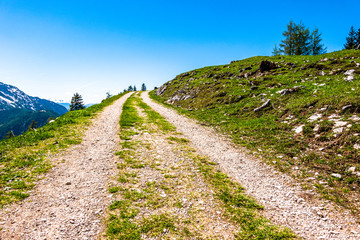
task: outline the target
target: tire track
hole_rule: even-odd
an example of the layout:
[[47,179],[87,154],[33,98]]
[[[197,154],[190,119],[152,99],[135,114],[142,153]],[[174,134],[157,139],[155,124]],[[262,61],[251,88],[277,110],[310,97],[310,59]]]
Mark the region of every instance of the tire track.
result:
[[38,182],[37,186],[28,198],[22,202],[10,206],[0,211],[1,218],[0,223],[0,239],[96,239],[104,227],[102,221],[107,208],[111,201],[111,196],[107,189],[111,177],[116,175],[116,165],[114,161],[114,152],[118,145],[118,125],[123,103],[132,93],[128,93],[108,107],[94,119],[92,124],[84,134],[83,142],[70,148],[58,157],[50,160],[57,163],[44,177],[44,179]]
[[303,198],[305,192],[290,177],[276,171],[271,167],[248,155],[238,147],[235,147],[229,140],[222,137],[209,128],[206,128],[185,117],[180,115],[174,110],[165,107],[155,102],[150,99],[146,91],[142,97],[147,104],[162,115],[190,140],[195,148],[202,154],[209,156],[211,160],[217,162],[225,173],[226,173],[247,189],[247,193],[257,199],[265,208],[264,215],[276,224],[286,226],[305,239],[360,239],[360,228],[356,221],[352,216],[350,212],[337,210],[335,206],[330,202],[319,200],[308,201]]

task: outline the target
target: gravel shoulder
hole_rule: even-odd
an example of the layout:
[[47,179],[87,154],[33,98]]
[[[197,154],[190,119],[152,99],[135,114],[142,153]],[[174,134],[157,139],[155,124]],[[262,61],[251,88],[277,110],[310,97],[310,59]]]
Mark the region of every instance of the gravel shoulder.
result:
[[177,112],[152,101],[149,97],[147,92],[142,94],[143,101],[162,115],[181,132],[192,142],[191,145],[200,153],[208,156],[212,161],[217,162],[223,171],[247,189],[247,193],[257,199],[265,208],[264,215],[275,223],[281,225],[288,227],[301,237],[308,239],[360,239],[360,227],[355,218],[346,210],[340,209],[330,202],[319,199],[312,190],[305,191],[290,177],[277,171],[246,153],[246,151],[238,146],[234,146],[228,139],[216,133],[212,129],[201,126],[194,121],[178,114]]
[[28,198],[22,202],[10,206],[0,211],[0,229],[0,239],[96,239],[99,233],[103,231],[103,220],[107,207],[111,201],[111,196],[107,189],[112,176],[116,175],[116,166],[114,156],[115,151],[118,145],[118,123],[123,103],[131,94],[127,94],[108,107],[94,119],[92,124],[85,133],[81,144],[72,147],[50,160],[55,166],[38,182],[36,187]]

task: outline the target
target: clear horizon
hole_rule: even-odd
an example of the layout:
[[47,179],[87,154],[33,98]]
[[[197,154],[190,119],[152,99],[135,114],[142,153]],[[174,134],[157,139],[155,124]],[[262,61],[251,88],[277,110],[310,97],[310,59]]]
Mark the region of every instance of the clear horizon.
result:
[[106,92],[117,94],[130,85],[136,85],[139,89],[144,82],[149,90],[163,84],[183,72],[207,66],[225,64],[231,61],[259,55],[270,56],[275,44],[279,44],[283,38],[282,33],[289,21],[302,22],[311,30],[317,27],[322,35],[323,41],[329,52],[341,50],[351,26],[360,28],[357,11],[360,3],[354,0],[334,1],[304,1],[298,2],[257,0],[256,5],[250,2],[234,1],[184,1],[180,3],[165,1],[97,1],[93,0],[63,1],[40,1],[0,0],[0,50],[2,54],[0,61],[0,81],[17,87],[29,95],[42,98],[70,102],[72,95],[76,92],[80,93],[86,103],[97,103],[106,97]]

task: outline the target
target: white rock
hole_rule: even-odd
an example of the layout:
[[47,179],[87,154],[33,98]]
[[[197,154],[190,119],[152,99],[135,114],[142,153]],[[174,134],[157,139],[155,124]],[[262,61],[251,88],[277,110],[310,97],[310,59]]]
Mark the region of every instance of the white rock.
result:
[[314,114],[307,119],[311,122],[312,122],[317,120],[321,118],[322,116],[322,114],[320,113],[316,113]]
[[358,115],[354,115],[349,118],[353,121],[359,121],[360,119],[360,117],[356,116]]
[[358,150],[359,148],[360,150],[360,144],[354,144],[353,148]]
[[331,176],[341,179],[343,177],[341,175],[336,173],[332,173]]
[[355,71],[354,69],[349,69],[351,70],[347,70],[344,74],[345,75],[349,75],[347,76],[352,75],[353,75]]
[[353,81],[354,80],[354,76],[352,75],[350,75],[346,77],[345,76],[344,80],[349,81]]
[[347,171],[350,172],[355,172],[356,168],[354,165],[353,167],[349,167]]
[[338,127],[340,128],[336,128],[332,131],[335,133],[342,133],[343,131],[343,127]]
[[298,134],[302,132],[303,131],[303,127],[306,125],[301,125],[299,126],[294,128],[293,131],[294,131]]
[[346,126],[348,123],[349,122],[336,120],[335,122],[334,120],[334,126],[335,128],[340,127]]

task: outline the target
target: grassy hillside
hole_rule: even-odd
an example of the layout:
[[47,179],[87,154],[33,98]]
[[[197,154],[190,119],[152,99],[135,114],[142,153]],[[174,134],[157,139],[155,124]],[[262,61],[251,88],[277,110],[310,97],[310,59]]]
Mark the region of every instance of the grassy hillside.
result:
[[33,186],[39,175],[47,171],[51,168],[52,164],[49,160],[48,157],[62,149],[74,144],[80,143],[84,131],[92,118],[105,107],[111,104],[116,100],[120,98],[123,94],[107,99],[101,103],[82,110],[74,111],[69,112],[59,117],[54,121],[35,131],[29,131],[19,136],[13,138],[0,141],[0,208],[12,202],[24,199],[28,196],[28,192]]
[[312,198],[314,190],[320,192],[322,196],[359,213],[360,205],[360,151],[360,51],[347,50],[316,56],[296,56],[254,57],[220,66],[207,67],[181,74],[150,94],[153,98],[175,108],[179,111],[197,119],[204,124],[214,126],[219,130],[232,138],[234,142],[246,147],[270,164],[300,180],[307,193],[306,197]]
[[14,135],[19,135],[27,131],[30,125],[33,120],[37,122],[36,128],[44,126],[47,122],[49,118],[55,118],[60,115],[56,113],[51,111],[33,111],[25,109],[15,109],[11,110],[0,111],[0,140],[4,138],[9,131],[13,131]]

